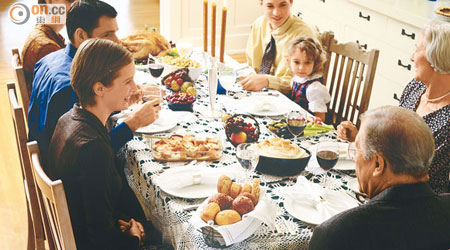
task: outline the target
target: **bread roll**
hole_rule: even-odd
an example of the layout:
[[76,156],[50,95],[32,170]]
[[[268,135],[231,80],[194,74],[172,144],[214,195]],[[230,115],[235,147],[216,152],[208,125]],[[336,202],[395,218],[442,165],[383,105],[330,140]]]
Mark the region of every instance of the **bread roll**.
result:
[[252,192],[251,192],[255,197],[257,202],[259,201],[260,191],[260,183],[259,179],[253,179]]
[[227,225],[235,223],[241,221],[241,217],[239,213],[234,210],[225,210],[220,212],[216,215],[215,222],[219,225]]
[[230,189],[230,195],[233,199],[237,197],[240,194],[241,190],[241,185],[237,183],[235,183],[233,182]]
[[232,181],[229,177],[225,175],[221,175],[218,181],[217,185],[217,189],[219,193],[223,193],[224,194],[229,195],[231,186],[232,185]]
[[252,185],[248,183],[244,183],[246,184],[243,184],[243,186],[241,190],[241,193],[246,192],[251,193],[252,191]]
[[211,196],[209,200],[209,204],[213,202],[218,204],[221,210],[229,209],[231,207],[233,200],[233,198],[229,196],[222,193],[216,193]]
[[258,201],[254,195],[250,193],[246,192],[242,193],[238,196],[244,196],[251,199],[254,206],[257,206],[255,205],[259,202]]
[[232,205],[232,209],[235,210],[241,215],[245,214],[253,210],[254,209],[254,205],[251,199],[245,196],[239,196],[233,201]]
[[201,217],[203,221],[207,222],[211,220],[214,221],[216,216],[220,211],[220,208],[218,204],[213,202],[212,203],[208,203],[204,208],[201,213]]

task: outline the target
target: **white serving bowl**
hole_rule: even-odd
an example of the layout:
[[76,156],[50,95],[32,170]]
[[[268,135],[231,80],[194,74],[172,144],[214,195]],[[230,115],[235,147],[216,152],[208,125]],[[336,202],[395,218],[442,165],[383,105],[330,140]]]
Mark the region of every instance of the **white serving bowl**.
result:
[[[198,79],[202,72],[203,71],[202,68],[200,68],[188,67],[189,71],[189,77],[193,80],[191,81],[195,81]],[[179,69],[181,69],[184,67],[178,67],[173,65],[161,63],[162,64],[164,65],[164,70],[161,77],[163,78],[165,76]]]

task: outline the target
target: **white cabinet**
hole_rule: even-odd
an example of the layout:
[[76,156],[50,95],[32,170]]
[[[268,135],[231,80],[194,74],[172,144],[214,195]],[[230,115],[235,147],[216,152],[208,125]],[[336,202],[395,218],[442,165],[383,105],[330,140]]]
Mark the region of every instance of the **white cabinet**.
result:
[[410,59],[420,34],[420,30],[424,24],[433,18],[432,10],[441,2],[435,3],[422,0],[306,0],[296,0],[294,4],[294,13],[298,13],[307,22],[318,27],[321,32],[330,30],[334,32],[336,40],[342,43],[352,41],[358,43],[367,50],[376,49],[380,50],[379,58],[369,108],[385,105],[398,105],[398,101],[393,97],[400,98],[403,89],[414,76],[414,66]]

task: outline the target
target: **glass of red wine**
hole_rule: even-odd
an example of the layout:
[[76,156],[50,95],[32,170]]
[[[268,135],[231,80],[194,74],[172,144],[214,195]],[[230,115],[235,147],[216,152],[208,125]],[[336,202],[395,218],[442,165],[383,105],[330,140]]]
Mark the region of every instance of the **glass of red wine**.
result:
[[[317,146],[316,157],[320,167],[324,170],[327,171],[331,169],[337,164],[339,157],[339,144],[335,142],[331,141],[321,141]],[[325,178],[324,182],[326,187],[327,179],[327,174],[325,174]]]
[[288,130],[295,138],[296,144],[297,142],[297,137],[302,134],[304,130],[306,127],[307,122],[306,121],[307,116],[305,112],[303,111],[297,110],[293,110],[288,113],[286,118]]
[[156,79],[161,76],[161,73],[162,75],[164,69],[164,65],[160,64],[157,64],[153,63],[154,64],[149,64],[149,69],[152,76]]

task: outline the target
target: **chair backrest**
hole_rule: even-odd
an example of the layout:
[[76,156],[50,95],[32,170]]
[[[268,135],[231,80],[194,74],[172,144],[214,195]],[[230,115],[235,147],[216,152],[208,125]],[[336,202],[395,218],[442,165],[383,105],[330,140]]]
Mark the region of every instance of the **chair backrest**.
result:
[[18,103],[14,82],[9,82],[7,85],[7,89],[11,110],[11,114],[13,122],[15,134],[20,160],[21,169],[27,203],[28,221],[28,249],[44,249],[44,240],[42,226],[42,222],[40,213],[39,200],[37,195],[35,183],[28,152],[27,145],[27,135],[24,118],[23,109]]
[[44,221],[49,222],[44,224],[46,236],[49,242],[50,249],[56,249],[61,250],[65,249],[69,250],[76,249],[76,245],[73,233],[72,225],[68,208],[63,184],[61,180],[51,181],[43,170],[40,162],[38,145],[36,141],[27,143],[36,183],[37,186],[41,204],[41,210]]
[[370,99],[376,69],[379,55],[379,50],[373,49],[369,51],[364,51],[357,43],[351,42],[340,44],[335,40],[332,32],[324,32],[322,35],[322,43],[327,54],[327,61],[324,67],[324,83],[328,88],[331,96],[330,109],[327,116],[332,118],[332,124],[336,126],[345,120],[352,121],[359,129],[360,123],[360,115],[367,110]]
[[23,66],[23,62],[20,56],[18,49],[14,48],[16,49],[12,49],[12,66],[14,70],[15,79],[17,84],[18,84],[18,89],[20,90],[20,94],[22,101],[22,105],[24,109],[25,117],[27,117],[28,113],[29,101],[31,93],[31,89],[28,88],[27,85],[24,72]]

